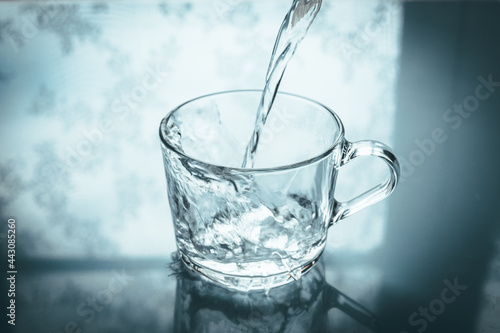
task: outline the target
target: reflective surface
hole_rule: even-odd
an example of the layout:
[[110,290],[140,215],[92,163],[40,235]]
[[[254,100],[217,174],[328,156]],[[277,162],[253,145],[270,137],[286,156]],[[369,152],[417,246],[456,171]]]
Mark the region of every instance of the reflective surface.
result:
[[[312,65],[298,53],[283,82],[283,89],[313,98],[331,107],[342,117],[350,140],[369,138],[389,143],[402,162],[402,181],[391,197],[331,227],[321,269],[306,275],[310,282],[281,295],[236,295],[214,289],[173,269],[173,236],[166,199],[156,126],[165,112],[186,99],[218,90],[260,87],[276,28],[290,2],[277,2],[262,9],[258,2],[220,2],[219,10],[196,1],[187,6],[180,2],[154,3],[138,8],[129,3],[106,5],[80,3],[65,7],[70,26],[54,19],[34,35],[28,30],[16,53],[5,31],[21,31],[24,14],[31,21],[37,11],[28,5],[11,11],[12,4],[0,3],[0,129],[0,200],[3,270],[7,272],[6,220],[16,218],[16,327],[7,326],[5,313],[1,313],[3,332],[180,332],[195,328],[208,331],[226,327],[237,332],[286,329],[297,332],[499,332],[500,272],[500,162],[497,146],[500,141],[500,47],[498,43],[500,7],[499,1],[450,3],[412,2],[387,8],[375,2],[339,2],[325,3],[302,45],[318,56]],[[378,169],[357,168],[356,161],[339,176],[339,200],[346,199],[369,186]],[[169,59],[173,72],[158,90],[146,90],[148,94],[136,107],[120,101],[121,94],[139,96],[143,80],[148,88],[155,84],[146,70],[149,60],[154,68],[158,59]],[[106,114],[115,126],[101,138],[92,135]],[[49,172],[42,167],[62,159],[64,173]],[[317,66],[313,79],[299,77],[307,66]],[[4,278],[0,292],[5,310],[9,286]],[[214,36],[224,36],[216,46],[196,45],[203,40],[219,40]],[[148,22],[163,22],[164,31],[156,33]],[[90,155],[80,142],[96,142]],[[266,36],[252,44],[255,28]],[[85,156],[71,154],[79,148]],[[178,39],[172,31],[183,33]],[[223,47],[228,44],[246,47]]]

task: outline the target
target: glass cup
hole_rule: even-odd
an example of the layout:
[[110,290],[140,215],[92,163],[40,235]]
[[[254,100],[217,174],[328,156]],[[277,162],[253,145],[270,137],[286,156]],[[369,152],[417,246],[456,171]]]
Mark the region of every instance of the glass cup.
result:
[[[253,132],[257,108],[261,94],[257,89],[216,93],[191,100],[172,110],[161,122],[160,132],[168,195],[180,259],[192,270],[227,287],[243,291],[269,289],[298,279],[316,263],[324,250],[329,226],[386,197],[393,191],[398,181],[400,169],[398,161],[390,149],[384,144],[374,141],[348,142],[344,136],[344,128],[338,116],[324,105],[306,98],[286,93],[278,93],[259,141],[254,168],[241,168],[247,144]],[[359,156],[375,156],[386,162],[389,172],[385,182],[346,202],[338,202],[334,196],[339,168]]]

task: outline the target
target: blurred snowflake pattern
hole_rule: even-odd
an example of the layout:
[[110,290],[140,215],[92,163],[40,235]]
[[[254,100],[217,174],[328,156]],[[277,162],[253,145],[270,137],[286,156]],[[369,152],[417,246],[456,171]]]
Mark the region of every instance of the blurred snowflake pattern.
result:
[[[62,258],[166,256],[176,248],[167,198],[158,135],[158,123],[168,111],[184,101],[200,95],[217,91],[247,88],[261,89],[275,35],[291,1],[255,2],[238,0],[192,1],[105,2],[0,2],[0,219],[15,217],[17,221],[19,255],[38,258]],[[349,140],[374,139],[391,144],[395,109],[395,90],[402,14],[399,3],[388,1],[344,1],[326,1],[285,75],[281,90],[308,96],[331,107],[343,118]],[[383,235],[385,208],[383,202],[371,210],[371,218],[361,214],[356,223],[350,223],[330,235],[330,241],[340,248],[348,243],[351,249],[360,251],[379,244]],[[360,192],[370,184],[371,174],[361,172],[345,177],[342,186],[350,196]]]

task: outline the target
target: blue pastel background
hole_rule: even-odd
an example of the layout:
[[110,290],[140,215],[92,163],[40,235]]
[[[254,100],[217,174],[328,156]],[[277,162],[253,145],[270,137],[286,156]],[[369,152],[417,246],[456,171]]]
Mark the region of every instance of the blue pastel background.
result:
[[[158,134],[159,121],[173,107],[196,96],[217,91],[245,88],[262,88],[269,57],[278,28],[291,1],[218,1],[75,2],[0,2],[0,218],[15,217],[18,221],[20,255],[36,258],[63,258],[164,257],[176,249],[166,194]],[[349,140],[376,139],[391,145],[395,108],[395,92],[402,13],[400,4],[386,1],[326,1],[286,72],[281,89],[315,99],[333,108],[343,119]],[[376,247],[383,241],[385,226],[385,203],[380,203],[337,227],[329,236],[330,247],[352,251],[365,251]],[[339,197],[346,199],[363,191],[384,177],[378,174],[364,170],[371,162],[363,160],[341,173]]]

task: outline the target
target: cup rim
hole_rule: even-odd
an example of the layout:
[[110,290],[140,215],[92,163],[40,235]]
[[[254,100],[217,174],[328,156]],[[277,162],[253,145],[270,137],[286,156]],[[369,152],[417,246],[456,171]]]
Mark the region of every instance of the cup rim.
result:
[[210,163],[193,157],[181,151],[180,151],[169,143],[162,130],[172,114],[186,105],[198,100],[214,96],[241,93],[262,93],[262,90],[254,89],[239,89],[237,90],[229,90],[206,94],[191,99],[179,105],[167,113],[161,121],[159,129],[159,134],[162,144],[170,150],[183,157],[210,168],[218,168],[225,171],[231,170],[241,173],[270,172],[286,170],[299,168],[303,166],[311,164],[327,156],[343,141],[344,133],[344,126],[339,116],[327,106],[310,98],[304,97],[296,94],[285,92],[278,92],[277,94],[296,98],[315,104],[328,112],[336,122],[339,128],[339,131],[336,138],[331,145],[322,152],[311,158],[290,164],[279,165],[274,167],[256,168],[251,168],[233,167]]

